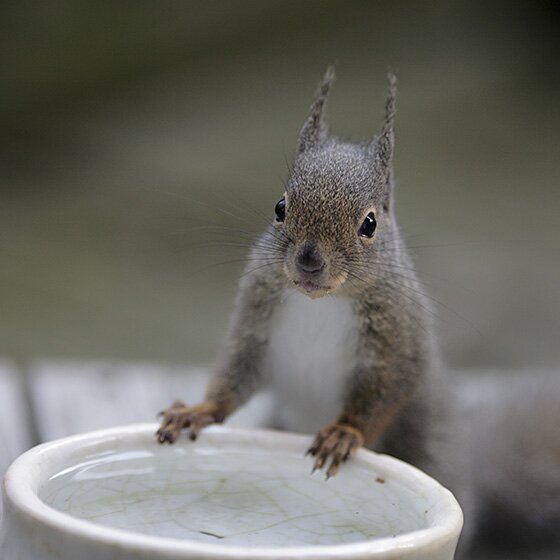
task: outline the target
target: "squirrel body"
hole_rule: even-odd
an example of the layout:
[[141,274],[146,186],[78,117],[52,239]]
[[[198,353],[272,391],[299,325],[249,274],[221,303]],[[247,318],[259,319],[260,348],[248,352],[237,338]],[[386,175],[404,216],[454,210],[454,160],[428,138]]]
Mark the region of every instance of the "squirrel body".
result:
[[475,453],[466,418],[452,412],[455,406],[444,376],[428,298],[424,294],[396,222],[393,200],[393,168],[396,80],[390,75],[384,118],[379,134],[365,144],[351,144],[329,136],[323,112],[334,74],[330,69],[321,83],[299,137],[297,156],[283,196],[276,205],[274,219],[252,248],[240,285],[224,345],[203,403],[192,407],[178,401],[164,412],[157,440],[171,443],[187,428],[192,440],[208,424],[223,421],[258,390],[270,387],[277,398],[276,425],[290,430],[316,434],[308,451],[314,457],[314,469],[325,469],[328,478],[362,445],[396,456],[428,472],[454,491],[466,514],[462,541],[468,542],[474,532],[480,504],[472,478]]
[[432,332],[429,305],[422,291],[396,223],[393,201],[394,120],[396,99],[396,79],[391,75],[381,131],[369,142],[355,145],[328,135],[323,109],[335,74],[329,68],[320,86],[299,137],[298,153],[283,196],[275,208],[275,218],[250,251],[248,267],[242,277],[226,339],[204,402],[191,408],[178,401],[165,412],[158,434],[159,442],[173,442],[187,426],[192,440],[209,423],[222,421],[264,386],[274,389],[279,400],[279,423],[294,430],[318,432],[309,450],[315,458],[314,466],[331,476],[362,445],[385,451],[425,469],[431,464],[431,446],[444,403],[438,385],[442,370]]

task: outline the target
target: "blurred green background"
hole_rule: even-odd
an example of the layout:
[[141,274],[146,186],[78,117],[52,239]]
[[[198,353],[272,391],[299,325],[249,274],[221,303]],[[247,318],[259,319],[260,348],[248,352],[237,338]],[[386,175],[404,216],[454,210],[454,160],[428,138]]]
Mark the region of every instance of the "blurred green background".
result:
[[387,69],[395,69],[400,79],[397,168],[399,215],[427,289],[433,295],[446,355],[453,364],[464,366],[558,365],[560,354],[560,200],[558,182],[560,167],[559,60],[560,10],[555,2],[434,1],[430,2],[328,0],[282,1],[89,2],[78,0],[51,2],[3,2],[0,11],[0,354],[23,360],[41,356],[74,356],[210,363],[224,331],[243,262],[244,248],[219,244],[239,242],[246,231],[259,233],[282,192],[298,134],[315,88],[328,63],[336,62],[338,78],[328,106],[332,131],[359,140],[372,136],[381,120]]

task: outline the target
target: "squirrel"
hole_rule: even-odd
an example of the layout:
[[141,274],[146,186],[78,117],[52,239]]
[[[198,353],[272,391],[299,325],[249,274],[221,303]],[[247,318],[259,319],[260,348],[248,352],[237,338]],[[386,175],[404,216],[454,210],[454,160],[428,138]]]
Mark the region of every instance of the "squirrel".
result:
[[226,339],[203,403],[191,407],[178,400],[164,412],[156,435],[159,443],[173,443],[185,428],[193,441],[206,425],[222,422],[261,388],[271,388],[278,401],[277,425],[289,430],[316,434],[307,452],[313,457],[313,470],[324,469],[328,479],[362,446],[393,455],[428,472],[454,491],[465,513],[464,542],[469,542],[475,530],[478,506],[468,458],[456,459],[469,436],[463,421],[453,414],[453,400],[444,373],[428,298],[424,294],[395,219],[393,163],[395,146],[396,78],[391,73],[381,130],[370,142],[355,144],[340,140],[327,132],[325,105],[335,74],[330,67],[320,84],[299,137],[296,157],[282,197],[276,204],[272,222],[251,249],[246,272],[242,277]]

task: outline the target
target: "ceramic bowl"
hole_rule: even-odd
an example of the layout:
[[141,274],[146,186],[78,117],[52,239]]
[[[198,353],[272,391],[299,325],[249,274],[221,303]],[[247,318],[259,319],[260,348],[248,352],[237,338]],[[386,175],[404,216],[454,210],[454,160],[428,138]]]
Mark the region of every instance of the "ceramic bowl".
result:
[[184,437],[171,446],[158,444],[154,438],[155,424],[130,426],[83,434],[40,445],[22,455],[12,465],[4,478],[3,497],[4,512],[0,535],[0,557],[5,560],[86,560],[241,559],[379,559],[452,560],[462,524],[462,512],[451,493],[419,470],[393,458],[361,450],[329,481],[318,471],[311,475],[312,460],[303,456],[311,437],[272,431],[212,427],[203,432],[196,443]]

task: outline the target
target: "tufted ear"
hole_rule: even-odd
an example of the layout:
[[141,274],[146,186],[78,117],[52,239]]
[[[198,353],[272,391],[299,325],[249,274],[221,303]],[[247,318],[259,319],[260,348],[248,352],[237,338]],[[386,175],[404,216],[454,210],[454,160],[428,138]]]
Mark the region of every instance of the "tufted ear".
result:
[[329,66],[317,91],[308,116],[299,135],[298,153],[301,153],[317,145],[327,137],[327,127],[324,117],[324,110],[329,91],[335,76],[334,67]]
[[383,184],[385,189],[384,202],[385,209],[388,210],[392,186],[392,167],[394,152],[394,144],[395,140],[394,129],[394,121],[396,110],[397,82],[396,77],[393,73],[389,73],[388,76],[389,87],[385,105],[385,115],[380,134],[374,138],[371,147],[375,175],[379,183]]

